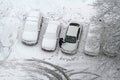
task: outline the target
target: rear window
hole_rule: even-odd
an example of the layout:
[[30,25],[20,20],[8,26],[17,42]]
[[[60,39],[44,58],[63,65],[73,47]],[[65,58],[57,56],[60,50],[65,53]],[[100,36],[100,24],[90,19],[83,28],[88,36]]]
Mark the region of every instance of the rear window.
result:
[[79,24],[75,23],[70,23],[71,26],[79,26]]
[[65,39],[65,42],[72,43],[76,43],[77,38],[73,36],[69,36],[67,35]]

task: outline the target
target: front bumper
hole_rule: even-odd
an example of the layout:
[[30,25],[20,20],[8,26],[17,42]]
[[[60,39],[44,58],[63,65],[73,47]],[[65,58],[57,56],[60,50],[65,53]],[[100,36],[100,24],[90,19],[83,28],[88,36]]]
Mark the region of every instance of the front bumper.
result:
[[66,54],[73,55],[77,53],[77,50],[71,51],[66,50],[62,48],[61,47],[61,51]]
[[32,47],[32,45],[36,45],[38,41],[32,41],[22,40],[22,44],[23,43],[27,45],[31,45]]
[[43,48],[41,49],[48,52],[52,52],[56,50],[54,49],[55,50],[51,49],[47,49]]

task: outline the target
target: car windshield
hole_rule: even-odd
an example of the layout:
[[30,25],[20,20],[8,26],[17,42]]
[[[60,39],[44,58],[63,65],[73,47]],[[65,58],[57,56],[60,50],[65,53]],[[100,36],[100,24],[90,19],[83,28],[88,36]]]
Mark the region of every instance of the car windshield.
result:
[[76,43],[77,38],[73,36],[69,36],[67,35],[65,39],[65,42],[72,43]]
[[57,38],[56,37],[56,35],[52,33],[46,33],[44,36],[44,38],[53,39]]

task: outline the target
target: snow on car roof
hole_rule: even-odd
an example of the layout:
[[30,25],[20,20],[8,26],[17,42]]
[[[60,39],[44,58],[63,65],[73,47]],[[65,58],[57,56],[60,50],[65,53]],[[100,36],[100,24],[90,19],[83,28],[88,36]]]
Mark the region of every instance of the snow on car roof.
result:
[[27,17],[26,21],[34,21],[39,22],[40,19],[36,17]]
[[28,17],[40,17],[40,12],[38,11],[31,11],[30,13],[29,11]]
[[75,26],[69,26],[68,30],[67,31],[67,35],[73,36],[77,36],[77,34],[79,27]]
[[38,30],[38,23],[36,22],[30,21],[26,21],[24,30],[29,31],[34,31]]
[[57,31],[57,27],[58,29],[59,23],[57,22],[49,22],[46,30],[46,33],[56,33]]

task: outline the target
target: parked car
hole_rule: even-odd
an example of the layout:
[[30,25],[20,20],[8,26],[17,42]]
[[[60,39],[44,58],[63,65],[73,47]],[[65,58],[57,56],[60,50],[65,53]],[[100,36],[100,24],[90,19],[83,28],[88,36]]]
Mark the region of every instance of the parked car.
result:
[[39,38],[39,34],[42,24],[42,16],[40,12],[38,11],[33,11],[31,12],[30,12],[26,19],[25,25],[24,26],[24,30],[22,36],[22,42],[26,44],[31,45],[37,44]]
[[61,29],[60,24],[59,22],[54,21],[50,21],[48,24],[45,34],[43,36],[42,44],[41,48],[44,50],[49,51],[54,51],[56,48],[59,38]]
[[61,47],[61,51],[64,53],[71,54],[71,55],[77,53],[77,51],[80,39],[82,31],[82,25],[81,25],[77,23],[70,23],[68,27],[65,35],[64,42]]

